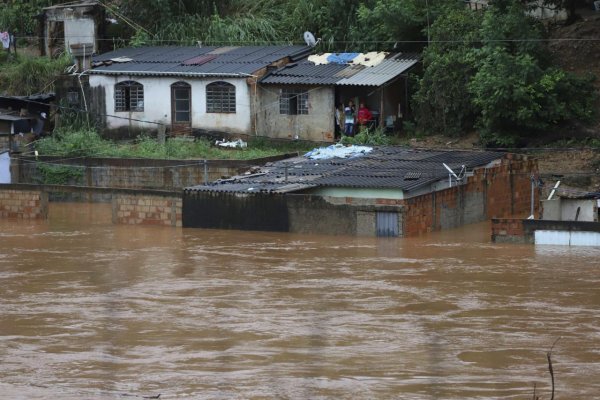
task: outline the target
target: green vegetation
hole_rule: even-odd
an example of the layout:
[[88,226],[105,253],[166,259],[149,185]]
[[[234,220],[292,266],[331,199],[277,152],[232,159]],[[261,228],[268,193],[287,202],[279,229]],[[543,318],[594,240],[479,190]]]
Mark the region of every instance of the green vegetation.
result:
[[572,121],[588,122],[593,121],[597,95],[592,84],[593,77],[578,77],[553,66],[543,40],[543,27],[536,21],[526,16],[520,2],[513,0],[495,1],[485,12],[477,13],[465,9],[448,6],[431,27],[432,43],[424,52],[425,71],[413,100],[416,112],[416,120],[419,129],[432,133],[459,135],[477,128],[483,143],[487,145],[513,146],[528,138],[539,137]]
[[239,149],[226,149],[213,146],[205,139],[172,138],[161,144],[156,139],[145,136],[139,138],[132,143],[118,143],[103,139],[93,130],[78,129],[74,130],[63,129],[57,131],[50,137],[44,138],[36,142],[36,148],[40,155],[47,155],[69,157],[122,157],[168,159],[250,159],[273,156],[278,154],[308,151],[314,147],[313,143],[299,141],[295,142],[275,142],[260,138],[249,141],[247,148]]
[[72,64],[70,58],[66,55],[56,59],[52,59],[45,57],[36,57],[20,55],[14,59],[6,60],[4,64],[0,64],[0,92],[9,95],[28,95],[36,93],[52,91],[54,82],[58,75],[62,74],[67,66]]
[[339,143],[345,144],[362,145],[391,145],[391,138],[385,135],[384,131],[380,128],[374,129],[367,129],[363,129],[353,137],[343,136]]
[[[316,51],[355,51],[372,50],[394,52],[418,51],[423,53],[423,69],[410,85],[412,121],[403,121],[413,135],[445,134],[458,137],[477,130],[485,145],[513,146],[531,139],[539,140],[575,122],[579,124],[593,122],[598,104],[598,95],[593,86],[593,77],[576,76],[553,65],[547,46],[548,28],[525,14],[528,2],[523,0],[494,0],[489,7],[476,12],[466,8],[463,0],[316,0],[299,2],[295,0],[109,0],[104,2],[108,15],[119,20],[115,42],[137,46],[174,44],[233,45],[302,43],[302,32],[309,30],[322,39]],[[22,57],[12,60],[1,54],[0,59],[0,93],[25,94],[50,90],[54,77],[71,62],[67,57],[56,60]],[[27,2],[13,0],[4,3],[0,26],[23,34],[35,32],[33,16],[45,6],[61,2],[57,0],[34,0]],[[151,153],[174,157],[190,157],[217,151],[200,141],[178,145],[178,138],[163,146],[154,145],[149,138],[141,138],[132,146],[138,154]],[[95,140],[87,131],[94,118],[79,118],[86,121],[85,129],[73,136],[72,152],[84,152],[91,148],[115,156],[132,152],[113,144],[77,145],[80,140]],[[556,4],[567,8],[572,20],[578,0],[545,0],[545,4]],[[368,132],[364,137],[351,139],[355,141],[385,141],[385,137]],[[251,146],[249,150],[241,152],[259,151]],[[65,128],[56,136],[64,136]]]
[[41,184],[72,185],[81,184],[84,173],[84,167],[73,166],[69,165],[53,165],[41,163],[37,163],[37,167],[41,177]]

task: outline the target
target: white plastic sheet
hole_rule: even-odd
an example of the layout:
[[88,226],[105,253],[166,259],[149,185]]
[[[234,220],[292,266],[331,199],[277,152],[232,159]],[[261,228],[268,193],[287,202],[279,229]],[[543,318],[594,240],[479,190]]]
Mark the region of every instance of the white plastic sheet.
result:
[[359,156],[366,154],[372,151],[374,149],[372,147],[364,146],[359,146],[355,145],[345,146],[341,144],[335,144],[327,147],[314,149],[306,153],[304,156],[310,159],[321,160],[325,159],[338,158],[347,158]]

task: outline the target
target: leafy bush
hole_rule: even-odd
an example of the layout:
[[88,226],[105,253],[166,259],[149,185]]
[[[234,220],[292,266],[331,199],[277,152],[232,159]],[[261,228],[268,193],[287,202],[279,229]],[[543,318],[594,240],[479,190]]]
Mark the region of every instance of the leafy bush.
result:
[[77,184],[81,184],[81,180],[84,174],[84,167],[68,165],[51,165],[42,163],[38,163],[37,166],[39,172],[41,176],[41,184],[54,184],[58,185]]
[[347,136],[343,136],[339,143],[345,144],[366,145],[391,145],[391,139],[387,136],[385,134],[381,128],[373,129],[366,129],[366,128],[357,133],[354,137]]

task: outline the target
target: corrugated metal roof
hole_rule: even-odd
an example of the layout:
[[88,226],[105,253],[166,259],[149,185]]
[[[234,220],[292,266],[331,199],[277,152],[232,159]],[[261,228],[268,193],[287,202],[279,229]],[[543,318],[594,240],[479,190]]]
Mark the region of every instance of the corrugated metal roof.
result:
[[[277,61],[287,57],[294,59],[308,55],[313,50],[306,46],[255,46],[229,47],[165,46],[155,47],[148,47],[120,49],[93,57],[94,68],[89,73],[96,74],[119,75],[123,74],[156,76],[163,75],[196,76],[206,75],[245,76],[253,73]],[[113,62],[114,59],[132,59],[127,62]]]
[[370,152],[359,157],[345,158],[334,158],[326,160],[313,160],[302,156],[269,164],[261,168],[259,173],[247,176],[240,176],[210,184],[186,188],[187,191],[229,192],[240,193],[282,193],[295,192],[317,187],[342,187],[384,189],[396,189],[409,192],[447,178],[448,172],[442,163],[445,163],[458,172],[463,164],[468,169],[483,166],[503,157],[503,153],[481,151],[445,151],[419,150],[408,148],[388,146],[375,148]]
[[336,85],[343,86],[351,85],[370,86],[380,86],[395,78],[416,64],[418,60],[403,60],[399,61],[395,60],[385,60],[376,66],[367,68],[364,69],[352,76],[338,81]]
[[396,54],[374,66],[368,68],[363,65],[345,64],[314,64],[306,59],[296,64],[287,65],[265,76],[260,82],[266,84],[299,85],[327,85],[346,86],[350,85],[371,86],[380,86],[392,80],[412,67],[419,61],[419,56],[412,54],[405,55],[401,54]]

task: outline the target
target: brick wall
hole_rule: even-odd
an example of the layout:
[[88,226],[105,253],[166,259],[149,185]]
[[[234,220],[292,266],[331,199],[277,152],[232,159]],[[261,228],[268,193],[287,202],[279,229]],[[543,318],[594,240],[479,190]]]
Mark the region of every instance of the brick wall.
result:
[[182,202],[181,198],[175,197],[170,197],[156,196],[144,194],[136,195],[129,195],[119,194],[114,196],[112,201],[113,213],[113,223],[119,224],[140,225],[160,225],[182,227]]
[[40,191],[28,191],[18,190],[2,189],[0,192],[0,217],[5,218],[32,219],[43,219],[47,217],[48,213],[48,198],[47,194]]
[[492,231],[491,238],[493,242],[506,243],[524,243],[528,241],[528,239],[525,235],[525,230],[523,224],[524,219],[510,218],[493,218],[491,228]]
[[[405,236],[413,236],[437,230],[446,229],[494,218],[519,217],[526,217],[530,214],[531,200],[531,173],[537,173],[537,162],[524,156],[512,154],[507,154],[499,165],[488,168],[481,168],[474,170],[473,176],[469,177],[464,185],[458,186],[403,200],[405,206],[404,225],[403,229]],[[534,193],[535,199],[534,203],[536,214],[538,211],[538,202],[539,194],[537,189]]]

